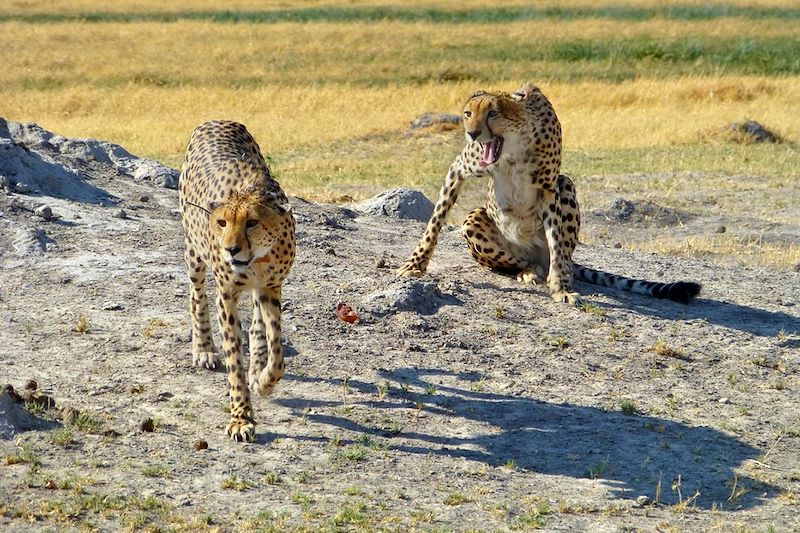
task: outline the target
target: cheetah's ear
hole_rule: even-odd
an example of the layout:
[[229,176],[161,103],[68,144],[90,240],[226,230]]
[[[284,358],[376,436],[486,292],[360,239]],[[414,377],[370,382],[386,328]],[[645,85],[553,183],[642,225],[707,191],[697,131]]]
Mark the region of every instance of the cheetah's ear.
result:
[[473,99],[473,98],[487,94],[485,91],[481,90],[476,90],[469,98],[469,100]]
[[285,203],[278,203],[274,204],[274,207],[276,211],[280,214],[282,214],[291,213],[292,209],[292,205],[287,202],[283,202]]

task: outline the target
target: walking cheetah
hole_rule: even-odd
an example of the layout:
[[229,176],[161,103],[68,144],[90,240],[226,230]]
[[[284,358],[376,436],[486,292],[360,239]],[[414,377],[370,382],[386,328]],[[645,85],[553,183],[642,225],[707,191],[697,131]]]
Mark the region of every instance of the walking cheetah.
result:
[[486,205],[470,212],[462,226],[462,232],[472,257],[482,265],[501,272],[518,274],[519,281],[541,283],[546,280],[552,298],[561,303],[580,304],[580,297],[572,288],[573,277],[583,281],[689,304],[702,287],[694,282],[659,283],[632,279],[587,268],[572,262],[572,254],[577,243],[580,227],[580,215],[575,186],[569,178],[560,174],[561,156],[561,127],[552,105],[539,89],[529,82],[513,93],[478,91],[470,97],[464,107],[463,116],[467,145],[451,165],[432,216],[415,251],[397,271],[397,275],[418,277],[423,275],[431,258],[446,214],[455,203],[465,178],[487,176],[491,177]]
[[[226,121],[211,121],[198,126],[191,136],[179,181],[179,202],[185,237],[185,259],[191,284],[190,289],[193,364],[215,369],[218,362],[210,328],[208,304],[204,285],[206,266],[211,266],[217,290],[217,313],[229,383],[230,419],[225,432],[236,441],[251,441],[254,437],[255,424],[249,392],[257,389],[262,396],[268,395],[285,373],[281,342],[281,287],[295,259],[294,221],[288,200],[278,183],[274,180],[255,140],[242,124]],[[242,332],[237,309],[240,292],[253,290],[253,318],[249,333],[250,365],[246,382],[242,354]]]

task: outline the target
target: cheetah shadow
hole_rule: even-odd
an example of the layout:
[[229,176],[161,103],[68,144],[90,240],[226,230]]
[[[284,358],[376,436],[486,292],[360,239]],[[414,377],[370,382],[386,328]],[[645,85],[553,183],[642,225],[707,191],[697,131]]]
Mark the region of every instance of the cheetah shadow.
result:
[[[396,409],[416,411],[417,402],[424,402],[424,412],[454,420],[452,427],[482,425],[483,433],[465,437],[431,433],[414,429],[365,424],[334,413],[342,402],[316,400],[309,398],[286,398],[275,400],[278,404],[292,409],[312,423],[323,424],[369,436],[386,438],[391,450],[405,453],[461,458],[496,467],[514,463],[517,468],[544,474],[596,480],[606,486],[613,498],[632,499],[645,495],[664,504],[673,504],[694,496],[693,506],[704,509],[727,508],[744,509],[756,507],[777,493],[778,488],[744,475],[740,468],[745,461],[759,457],[762,451],[710,427],[697,427],[658,417],[605,411],[596,408],[567,404],[554,404],[506,395],[448,386],[438,383],[441,378],[456,378],[474,383],[470,388],[479,389],[480,376],[475,373],[458,373],[435,369],[402,369],[380,371],[380,376],[391,384],[383,399],[348,402],[384,411],[390,419]],[[361,393],[380,398],[375,384],[349,380],[348,387]],[[287,381],[327,383],[333,386],[342,386],[334,379],[286,376]],[[325,442],[321,437],[284,437]],[[680,492],[670,489],[680,479]],[[435,388],[435,394],[415,392]]]
[[701,297],[688,305],[627,293],[622,293],[616,289],[576,282],[576,287],[581,295],[602,294],[619,303],[610,303],[595,302],[599,307],[630,310],[639,314],[670,320],[686,320],[701,319],[712,324],[762,337],[776,337],[780,332],[793,333],[800,333],[800,317],[777,311],[769,311],[739,304]]

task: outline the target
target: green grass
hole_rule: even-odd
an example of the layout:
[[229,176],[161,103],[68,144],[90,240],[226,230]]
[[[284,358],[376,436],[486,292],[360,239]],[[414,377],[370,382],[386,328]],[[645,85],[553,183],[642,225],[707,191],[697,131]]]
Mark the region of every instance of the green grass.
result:
[[595,7],[587,6],[546,7],[520,6],[483,7],[467,9],[444,9],[425,7],[402,7],[380,6],[349,7],[331,6],[266,10],[211,10],[160,12],[121,12],[92,11],[70,14],[65,13],[9,14],[0,15],[0,21],[19,21],[31,23],[45,23],[83,21],[100,23],[117,22],[173,22],[185,20],[221,23],[340,22],[355,22],[364,23],[384,21],[419,23],[477,24],[514,22],[532,20],[550,20],[559,21],[597,18],[634,22],[655,19],[663,19],[687,21],[710,20],[733,17],[745,17],[757,19],[800,20],[800,9],[789,7],[718,5],[688,5],[632,6],[616,5]]

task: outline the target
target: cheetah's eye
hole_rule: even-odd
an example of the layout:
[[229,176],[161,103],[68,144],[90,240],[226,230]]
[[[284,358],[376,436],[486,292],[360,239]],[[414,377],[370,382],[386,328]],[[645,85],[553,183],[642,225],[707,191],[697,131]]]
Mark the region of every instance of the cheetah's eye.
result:
[[465,118],[470,118],[472,114],[471,111],[467,111],[469,110],[465,111],[464,110],[464,114],[463,112]]
[[248,229],[251,228],[255,227],[258,223],[258,220],[254,219],[251,219],[246,222],[246,226]]
[[219,219],[217,222],[219,226],[224,228],[226,225],[226,221],[222,219]]
[[494,118],[499,115],[499,112],[497,110],[493,109],[491,109],[490,111],[489,109],[488,116],[490,118]]

